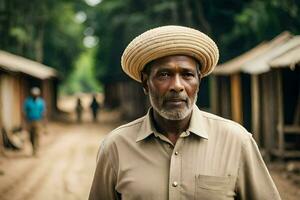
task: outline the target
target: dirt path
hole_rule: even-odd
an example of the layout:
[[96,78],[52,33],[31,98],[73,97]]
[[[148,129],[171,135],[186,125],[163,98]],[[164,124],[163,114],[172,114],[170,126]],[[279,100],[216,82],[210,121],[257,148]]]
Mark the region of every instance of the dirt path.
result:
[[7,157],[0,157],[0,199],[3,200],[58,200],[66,200],[87,199],[88,194],[94,171],[97,151],[100,143],[104,136],[112,129],[117,126],[117,123],[110,123],[107,121],[100,121],[100,123],[83,123],[79,125],[73,124],[65,124],[57,123],[51,124],[48,128],[49,133],[44,138],[39,156],[36,158],[30,156],[31,150],[29,146],[25,148],[23,152],[7,152]]
[[278,189],[281,196],[282,200],[299,200],[300,194],[300,183],[295,183],[290,179],[287,177],[286,172],[283,168],[282,170],[282,164],[278,164],[274,163],[270,166],[269,165],[270,172],[273,179]]

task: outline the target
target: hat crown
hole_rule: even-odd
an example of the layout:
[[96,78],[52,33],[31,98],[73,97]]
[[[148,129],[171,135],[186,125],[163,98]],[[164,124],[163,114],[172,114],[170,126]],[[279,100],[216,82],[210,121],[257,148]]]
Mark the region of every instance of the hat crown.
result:
[[206,76],[213,70],[217,63],[219,58],[219,52],[217,46],[212,39],[205,34],[195,29],[187,27],[171,25],[151,29],[134,38],[128,45],[124,51],[121,60],[122,68],[126,74],[127,74],[132,78],[140,82],[140,74],[146,64],[154,60],[165,56],[176,55],[185,55],[193,57],[201,63],[201,72],[202,76]]

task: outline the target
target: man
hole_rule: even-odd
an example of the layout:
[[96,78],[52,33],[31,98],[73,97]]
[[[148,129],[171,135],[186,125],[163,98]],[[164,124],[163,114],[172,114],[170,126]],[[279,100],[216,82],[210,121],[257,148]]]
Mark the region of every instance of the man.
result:
[[92,112],[92,117],[94,122],[98,121],[97,120],[98,113],[100,108],[100,104],[98,103],[96,94],[93,94],[91,103],[90,104],[90,108]]
[[201,79],[212,71],[217,63],[219,55],[217,46],[208,36],[194,29],[178,26],[164,26],[146,32],[134,39],[126,48],[122,57],[122,68],[132,78],[142,83],[145,93],[149,95],[151,106],[146,116],[113,130],[102,143],[99,151],[97,165],[89,198],[91,200],[111,200],[115,199],[134,200],[219,200],[223,199],[272,200],[281,199],[262,159],[256,144],[251,135],[240,125],[231,121],[199,110],[195,104]]
[[32,87],[30,91],[31,96],[27,98],[26,99],[24,103],[24,110],[25,118],[30,136],[30,141],[32,145],[32,154],[36,156],[38,152],[40,135],[41,123],[45,115],[45,104],[44,100],[40,97],[41,92],[39,88],[37,87]]
[[79,98],[81,97],[77,97],[76,104],[76,109],[75,107],[76,113],[77,122],[80,123],[82,122],[82,114],[84,110],[81,99]]

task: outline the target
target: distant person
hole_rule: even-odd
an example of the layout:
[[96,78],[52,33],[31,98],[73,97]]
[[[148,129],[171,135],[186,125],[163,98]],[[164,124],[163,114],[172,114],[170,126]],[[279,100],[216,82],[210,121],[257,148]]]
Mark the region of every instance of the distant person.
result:
[[96,98],[96,95],[93,95],[92,101],[90,105],[90,106],[92,113],[93,121],[97,121],[97,118],[98,112],[100,108],[100,106]]
[[41,92],[39,88],[37,87],[32,87],[30,91],[30,96],[25,100],[24,105],[24,111],[25,119],[30,136],[30,141],[32,145],[32,153],[33,155],[37,155],[39,148],[41,123],[44,118],[45,120],[45,113],[46,109],[45,108],[45,104],[44,100],[40,97]]
[[77,122],[82,122],[82,116],[83,108],[82,103],[80,98],[78,96],[76,104],[76,110]]

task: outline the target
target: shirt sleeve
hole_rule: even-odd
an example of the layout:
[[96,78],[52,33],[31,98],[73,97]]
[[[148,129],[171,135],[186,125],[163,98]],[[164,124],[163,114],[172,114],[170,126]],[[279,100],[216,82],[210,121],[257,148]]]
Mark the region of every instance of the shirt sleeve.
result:
[[241,158],[240,163],[237,180],[237,193],[238,199],[243,200],[261,200],[265,199],[280,200],[281,198],[264,162],[262,158],[256,143],[250,134],[248,140],[243,144],[241,152]]
[[89,196],[89,200],[118,200],[118,194],[115,190],[116,178],[116,174],[112,165],[111,161],[108,156],[106,151],[104,142],[103,142],[100,147],[97,158],[97,164]]

